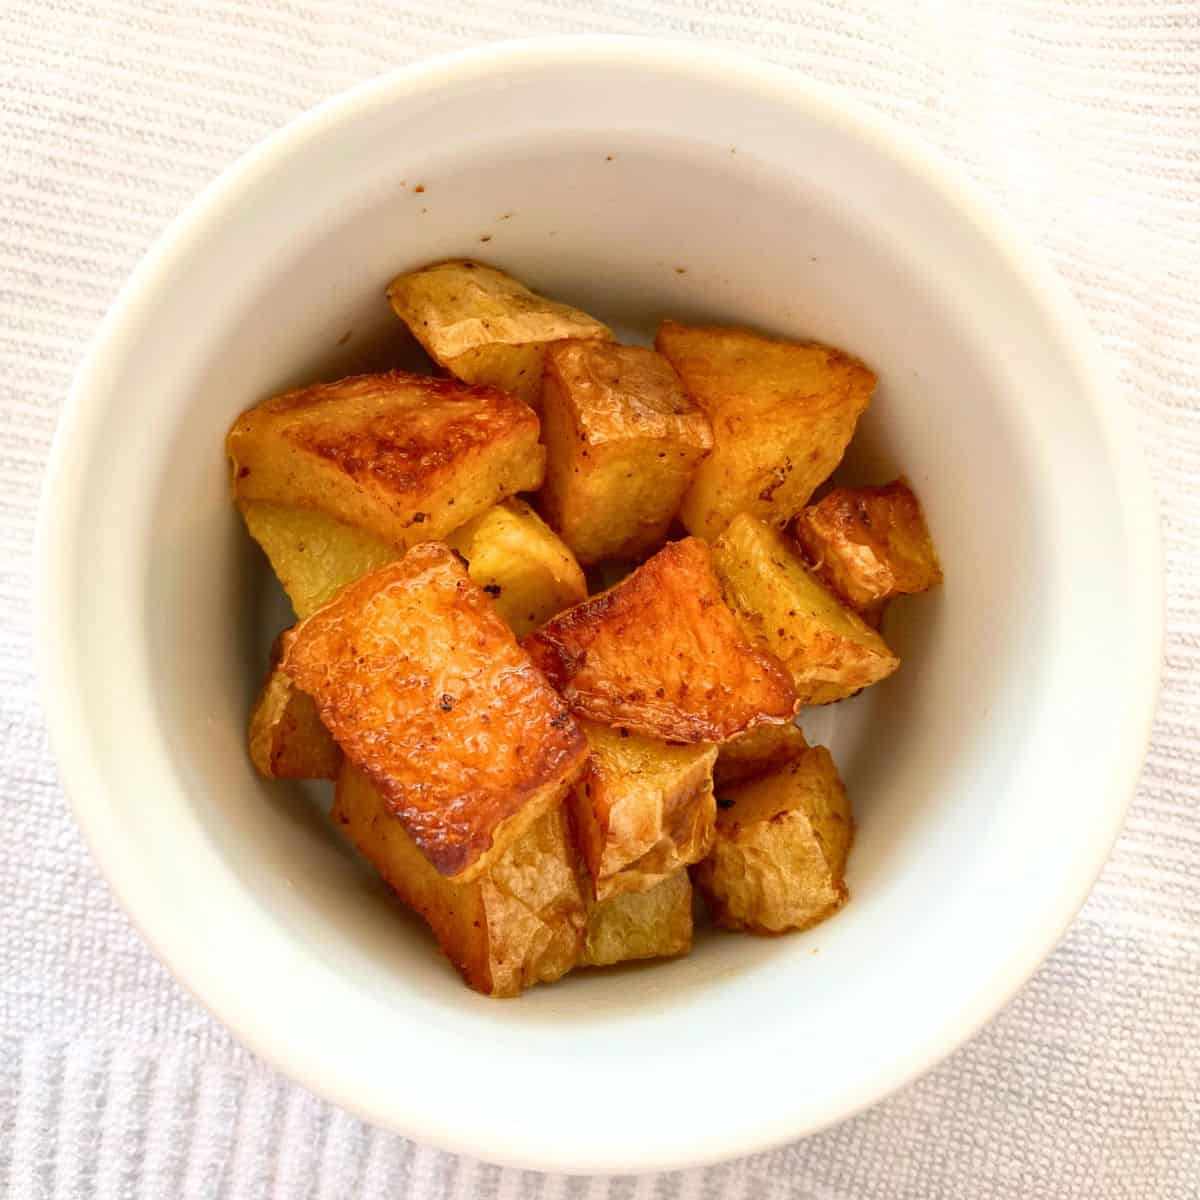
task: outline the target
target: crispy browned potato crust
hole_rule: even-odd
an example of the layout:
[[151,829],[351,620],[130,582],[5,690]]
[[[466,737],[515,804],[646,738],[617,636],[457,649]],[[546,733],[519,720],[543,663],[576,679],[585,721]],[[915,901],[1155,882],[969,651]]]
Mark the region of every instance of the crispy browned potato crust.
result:
[[398,558],[401,553],[393,544],[363,530],[357,529],[319,510],[263,501],[241,501],[239,507],[249,531],[265,552],[298,617],[303,619],[332,598],[346,584]]
[[400,275],[389,285],[388,296],[396,315],[407,324],[430,357],[461,380],[499,387],[538,409],[541,393],[545,345],[566,338],[607,339],[612,337],[608,328],[578,309],[541,297],[502,271],[473,260],[451,260]]
[[671,361],[688,392],[713,423],[714,448],[698,469],[681,507],[681,518],[690,532],[712,540],[738,513],[748,512],[777,527],[787,525],[839,463],[874,390],[875,375],[859,361],[831,347],[772,338],[738,328],[689,326],[665,320],[657,331],[656,348]]
[[636,558],[661,544],[697,467],[713,444],[708,418],[691,402],[668,361],[651,350],[596,340],[566,340],[547,349],[542,402],[543,439],[548,451],[546,480],[539,498],[544,514],[584,564],[611,558]]
[[293,681],[279,667],[275,653],[272,666],[251,712],[248,734],[250,756],[256,768],[264,777],[295,779],[337,779],[342,759],[341,751],[322,722],[313,699],[296,688]]
[[467,560],[470,577],[491,597],[500,615],[520,638],[559,612],[583,600],[588,593],[584,573],[568,547],[523,500],[511,499],[490,509],[449,536],[446,542]]
[[711,844],[716,810],[712,787],[712,768],[717,754],[715,745],[674,746],[592,722],[582,723],[592,751],[587,766],[572,790],[572,811],[578,843],[598,899],[650,889],[681,868],[704,857]]
[[616,586],[560,614],[524,640],[530,655],[578,715],[653,738],[678,743],[721,742],[755,725],[789,721],[795,710],[795,692],[788,675],[772,655],[751,644],[722,600],[708,547],[696,538],[670,543]]
[[585,943],[579,966],[604,966],[638,959],[679,956],[690,952],[693,932],[692,903],[692,887],[686,870],[678,870],[647,891],[622,894],[606,900],[589,902]]
[[724,927],[766,934],[811,927],[834,913],[846,901],[845,867],[854,829],[848,798],[827,749],[813,746],[789,766],[750,782],[722,790],[714,845],[710,855],[693,869],[693,880],[708,904],[716,922]]
[[808,569],[783,536],[749,514],[739,515],[713,545],[713,562],[720,577],[725,599],[739,616],[747,631],[779,658],[791,673],[802,705],[825,703],[845,698],[891,674],[900,663],[877,632],[829,592]]
[[801,511],[793,531],[800,548],[816,574],[837,595],[857,611],[874,619],[895,595],[921,593],[943,581],[939,562],[917,498],[902,480],[880,487],[835,487],[817,503]]
[[742,781],[776,769],[798,758],[808,746],[802,731],[793,723],[781,725],[763,725],[742,734],[721,746],[714,770],[714,782],[718,787]]
[[525,403],[496,389],[395,371],[306,387],[274,398],[241,415],[226,440],[238,499],[315,508],[404,550],[419,542],[438,539],[512,493],[537,489],[543,480],[545,451],[538,443],[539,419]]
[[440,543],[415,546],[405,558],[351,584],[292,633],[281,665],[300,689],[314,696],[321,717],[349,759],[371,779],[421,850],[441,873],[464,881],[478,876],[535,820],[560,802],[587,758],[587,743],[562,700],[548,685],[453,551]]
[[367,776],[347,765],[339,778],[332,816],[336,824],[404,902],[416,910],[431,927],[442,949],[473,989],[496,997],[513,996],[536,983],[557,980],[575,965],[582,950],[586,911],[565,815],[560,805],[549,809],[506,850],[480,878],[466,884],[446,879],[428,862]]

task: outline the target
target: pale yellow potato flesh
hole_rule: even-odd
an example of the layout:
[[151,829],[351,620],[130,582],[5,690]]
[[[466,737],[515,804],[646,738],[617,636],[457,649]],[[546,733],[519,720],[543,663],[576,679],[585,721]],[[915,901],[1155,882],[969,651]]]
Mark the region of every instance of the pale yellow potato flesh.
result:
[[321,720],[314,700],[297,689],[291,679],[277,666],[273,666],[261,690],[250,717],[248,736],[250,756],[259,773],[268,778],[297,779],[336,779],[342,762],[341,751]]
[[690,952],[693,928],[691,883],[685,869],[668,876],[648,891],[622,894],[606,900],[589,902],[584,946],[579,966],[605,966],[639,959],[680,956]]
[[798,758],[807,748],[808,744],[801,730],[793,723],[781,725],[763,725],[750,730],[721,745],[714,771],[714,783],[718,787],[742,781],[778,768]]

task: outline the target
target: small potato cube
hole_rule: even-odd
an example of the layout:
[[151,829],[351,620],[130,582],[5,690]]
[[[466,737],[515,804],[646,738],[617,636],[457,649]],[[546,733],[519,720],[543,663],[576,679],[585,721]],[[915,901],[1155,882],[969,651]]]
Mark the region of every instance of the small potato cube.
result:
[[742,781],[776,769],[798,758],[808,746],[803,733],[793,722],[782,725],[763,725],[742,734],[721,746],[714,770],[714,781],[718,787]]
[[560,697],[553,692],[453,551],[438,542],[412,548],[403,559],[349,585],[290,634],[280,668],[316,700],[319,714],[349,760],[370,778],[420,849],[442,874],[464,881],[480,876],[510,844],[551,808],[559,805],[587,759],[587,743]]
[[711,843],[716,809],[712,788],[712,768],[718,751],[711,745],[673,746],[592,722],[582,723],[592,752],[586,769],[572,790],[572,810],[578,842],[598,899],[650,889],[681,868],[704,857]]
[[566,545],[525,502],[513,498],[490,509],[447,537],[447,543],[467,560],[470,578],[491,597],[497,610],[519,638],[559,612],[587,598],[585,574]]
[[836,488],[798,515],[794,532],[802,552],[823,582],[852,608],[871,619],[876,619],[887,602],[898,595],[920,593],[942,582],[942,572],[916,495],[900,479],[883,487]]
[[396,315],[404,321],[432,359],[463,381],[494,386],[510,393],[540,411],[545,345],[566,338],[610,339],[609,329],[583,312],[539,296],[504,272],[473,260],[451,260],[400,275],[389,285],[388,296]]
[[266,501],[318,509],[403,550],[419,542],[443,538],[454,529],[513,493],[538,489],[544,476],[545,450],[538,444],[539,422],[526,404],[496,389],[395,371],[311,386],[272,399],[241,415],[227,437],[227,451],[233,463],[236,496],[242,501]]
[[721,791],[715,843],[709,856],[693,869],[693,880],[704,897],[718,925],[767,934],[811,927],[830,916],[846,901],[845,866],[854,830],[848,797],[827,749],[813,746],[789,766],[755,780]]
[[639,959],[680,956],[690,953],[693,927],[692,906],[692,887],[686,870],[678,870],[648,891],[618,895],[610,899],[589,904],[584,947],[579,966],[604,966]]
[[534,661],[577,715],[651,738],[677,743],[720,742],[756,725],[788,722],[795,712],[795,692],[788,674],[773,656],[752,644],[722,600],[708,547],[696,538],[670,543],[620,583],[557,616],[523,640]]
[[242,501],[239,507],[249,531],[265,552],[298,617],[303,619],[329,600],[348,583],[397,559],[401,554],[391,543],[347,524],[319,510],[263,501]]
[[547,476],[539,501],[549,521],[585,565],[610,558],[636,558],[661,544],[697,467],[713,445],[707,417],[690,402],[669,362],[649,349],[594,340],[566,340],[547,349],[542,404],[543,439],[548,451]]
[[822,704],[842,699],[888,676],[900,663],[877,632],[826,590],[790,547],[783,536],[748,514],[739,515],[713,545],[713,563],[720,577],[725,598],[744,623],[745,628],[782,661],[792,674],[801,704]]
[[251,758],[259,773],[268,778],[303,779],[336,779],[342,760],[341,751],[320,719],[315,703],[311,697],[298,690],[290,678],[274,664],[251,712],[248,741]]
[[446,879],[429,862],[366,775],[347,765],[339,776],[332,818],[351,842],[376,869],[402,901],[417,911],[431,927],[442,949],[473,989],[495,997],[514,996],[536,983],[557,980],[575,965],[581,952],[587,913],[565,815],[560,805],[545,812],[475,882],[461,883]]
[[876,376],[861,362],[831,347],[766,337],[737,328],[691,327],[667,320],[660,326],[655,347],[673,364],[686,389],[712,422],[714,449],[699,467],[680,511],[688,531],[711,540],[740,512],[750,513],[778,528],[787,525],[839,463],[874,390]]

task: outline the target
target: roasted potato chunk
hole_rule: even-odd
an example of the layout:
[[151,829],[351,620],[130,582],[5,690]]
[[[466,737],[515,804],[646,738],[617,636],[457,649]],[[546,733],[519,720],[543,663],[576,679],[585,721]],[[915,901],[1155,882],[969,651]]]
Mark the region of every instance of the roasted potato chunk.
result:
[[721,745],[714,771],[714,781],[717,787],[739,782],[776,769],[798,758],[808,746],[803,733],[794,723],[779,725],[762,725],[743,734]]
[[782,535],[748,514],[739,515],[713,545],[713,560],[727,602],[739,616],[747,631],[782,661],[792,674],[801,704],[829,703],[849,696],[891,674],[900,663],[877,632],[833,596],[807,568]]
[[403,559],[349,585],[290,634],[281,666],[299,688],[314,697],[321,718],[349,760],[370,778],[421,850],[442,874],[464,881],[475,878],[544,813],[561,802],[587,757],[587,742],[560,697],[553,692],[453,551],[438,542],[412,548]]
[[693,869],[693,880],[707,902],[717,925],[766,934],[808,928],[832,915],[846,900],[845,865],[854,830],[848,798],[828,750],[813,746],[792,763],[776,772],[720,792],[715,843],[709,856]]
[[589,903],[584,947],[579,966],[604,966],[638,959],[679,956],[690,953],[693,927],[692,906],[692,887],[686,870],[678,870],[647,891],[619,895],[603,901]]
[[661,544],[697,467],[713,444],[708,419],[689,399],[668,361],[651,350],[601,341],[571,339],[547,348],[542,401],[543,440],[548,450],[546,479],[539,500],[546,517],[584,564],[611,558],[636,558]]
[[578,843],[598,899],[653,888],[672,873],[705,856],[711,843],[716,809],[712,787],[712,770],[718,749],[710,745],[672,746],[621,730],[587,721],[582,725],[592,751],[587,766],[572,790],[572,812]]
[[329,600],[348,583],[398,558],[401,554],[391,543],[347,524],[319,510],[263,501],[242,501],[239,506],[248,530],[264,551],[291,602],[297,617],[303,619]]
[[452,260],[398,276],[387,289],[393,309],[433,359],[462,381],[499,387],[539,411],[545,346],[563,338],[611,339],[611,331],[585,313],[540,296],[500,270],[472,260]]
[[259,773],[268,778],[305,779],[336,779],[342,760],[341,751],[322,722],[313,699],[296,688],[293,682],[277,665],[273,665],[251,713],[248,738],[250,756]]
[[544,476],[545,450],[538,444],[539,422],[526,404],[496,389],[395,371],[311,386],[276,397],[241,415],[226,438],[239,501],[266,501],[318,509],[403,550],[419,542],[443,538],[455,528],[515,492],[538,489]]
[[875,387],[875,376],[864,364],[834,348],[762,336],[742,329],[717,327],[691,327],[667,320],[659,328],[655,347],[673,364],[686,389],[711,420],[715,447],[698,469],[679,513],[688,531],[711,540],[739,513],[748,512],[778,528],[787,525],[840,461]]
[[498,612],[520,638],[557,613],[585,599],[588,592],[583,571],[566,545],[525,502],[513,498],[492,508],[450,535],[446,542],[467,560],[470,577],[491,597]]
[[795,692],[789,676],[773,656],[752,644],[722,600],[707,545],[695,538],[671,543],[618,584],[552,619],[523,642],[534,660],[577,715],[659,740],[682,743],[720,742],[756,725],[789,721],[795,710]]
[[578,876],[566,818],[560,805],[545,812],[474,882],[461,883],[446,879],[429,862],[367,776],[347,765],[339,777],[332,816],[336,824],[396,893],[428,922],[442,949],[471,988],[496,997],[513,996],[536,983],[557,980],[575,965],[582,951],[587,909]]
[[837,487],[799,514],[794,531],[796,540],[815,573],[843,601],[875,623],[886,603],[897,595],[923,592],[940,583],[943,575],[918,500],[904,481],[898,480],[881,487]]

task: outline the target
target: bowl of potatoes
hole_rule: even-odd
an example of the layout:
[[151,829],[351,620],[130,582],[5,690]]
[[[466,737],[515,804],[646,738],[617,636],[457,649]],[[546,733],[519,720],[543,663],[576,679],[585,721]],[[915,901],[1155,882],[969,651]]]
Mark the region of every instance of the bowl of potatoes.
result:
[[502,45],[411,66],[320,106],[251,153],[197,199],[139,269],[107,319],[79,375],[56,440],[39,535],[38,653],[64,787],[101,868],[142,934],[183,983],[251,1049],[314,1091],[384,1127],[490,1161],[562,1171],[638,1171],[689,1166],[761,1150],[820,1129],[882,1098],[963,1044],[1029,977],[1077,912],[1119,829],[1149,733],[1162,639],[1158,521],[1129,420],[1082,317],[1058,280],[954,170],[882,120],[786,71],[691,45],[569,37]]

